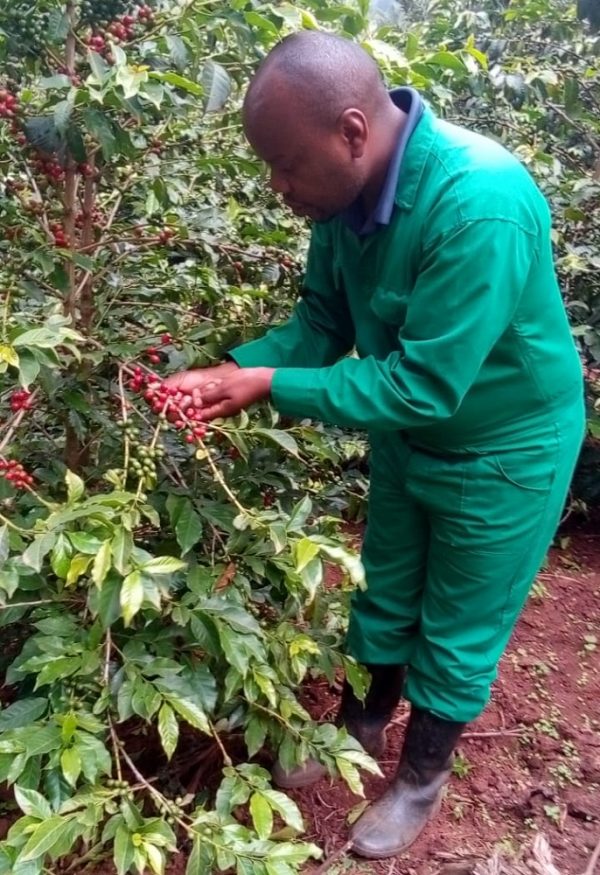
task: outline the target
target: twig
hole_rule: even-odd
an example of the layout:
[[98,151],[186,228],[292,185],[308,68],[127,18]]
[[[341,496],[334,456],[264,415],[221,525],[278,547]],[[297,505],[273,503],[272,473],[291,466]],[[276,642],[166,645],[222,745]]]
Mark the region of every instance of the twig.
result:
[[7,604],[0,604],[0,611],[15,608],[36,606],[46,604],[51,604],[55,603],[55,599],[44,599],[42,600],[38,600],[27,602],[22,602]]
[[[6,433],[0,442],[0,452],[5,448],[10,441],[16,429],[29,411],[29,408],[23,408],[17,412],[8,426]],[[28,399],[30,403],[34,401],[38,393],[37,389],[30,394]]]
[[587,866],[582,875],[593,875],[596,866],[600,857],[600,839],[599,839],[591,856]]
[[211,732],[221,752],[225,765],[231,767],[233,763],[226,750],[213,724],[211,722],[210,725]]
[[103,682],[105,686],[109,686],[110,663],[110,659],[112,647],[112,639],[110,627],[106,631],[105,648],[105,659],[103,675]]
[[464,739],[483,738],[489,738],[501,736],[505,736],[518,737],[524,734],[524,730],[516,728],[512,729],[503,729],[490,731],[472,732],[465,733],[460,737]]
[[353,841],[349,840],[325,860],[315,871],[312,875],[323,875],[329,868],[349,851],[352,847]]

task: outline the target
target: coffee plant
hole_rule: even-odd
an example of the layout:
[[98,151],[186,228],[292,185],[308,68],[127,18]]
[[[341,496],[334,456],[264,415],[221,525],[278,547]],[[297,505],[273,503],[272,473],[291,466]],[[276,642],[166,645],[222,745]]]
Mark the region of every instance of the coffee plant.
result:
[[[375,16],[367,2],[297,4],[176,0],[148,3],[43,1],[5,4],[0,11],[0,625],[3,637],[0,778],[14,799],[15,817],[0,847],[0,872],[24,875],[88,866],[109,857],[117,872],[163,872],[171,856],[184,851],[189,875],[218,871],[282,875],[297,871],[320,850],[302,839],[303,817],[294,802],[271,786],[267,765],[275,754],[289,765],[315,755],[360,793],[359,769],[377,767],[341,729],[312,721],[296,691],[303,680],[344,670],[360,694],[367,677],[342,651],[349,591],[363,582],[360,562],[340,531],[339,521],[361,516],[365,493],[363,437],[310,422],[283,422],[268,406],[207,427],[163,380],[183,368],[218,363],[226,350],[287,315],[297,293],[307,233],[270,195],[261,168],[243,143],[238,110],[243,90],[255,65],[281,35],[302,27],[335,27],[376,55],[390,83],[415,85],[447,116],[503,139],[528,163],[553,203],[557,260],[577,340],[592,376],[599,356],[598,225],[598,41],[570,6],[540,1],[402,3],[402,30],[383,8]],[[326,569],[336,564],[342,573],[339,586],[327,586]]]

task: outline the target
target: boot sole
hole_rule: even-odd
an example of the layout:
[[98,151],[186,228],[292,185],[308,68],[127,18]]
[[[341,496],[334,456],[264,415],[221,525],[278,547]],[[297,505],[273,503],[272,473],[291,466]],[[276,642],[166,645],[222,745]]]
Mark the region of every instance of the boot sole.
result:
[[370,859],[377,860],[397,856],[410,848],[424,831],[438,813],[441,807],[442,802],[442,798],[437,800],[427,821],[419,832],[408,842],[391,850],[379,853],[365,848],[362,849],[353,843],[350,849],[351,852],[365,859]]

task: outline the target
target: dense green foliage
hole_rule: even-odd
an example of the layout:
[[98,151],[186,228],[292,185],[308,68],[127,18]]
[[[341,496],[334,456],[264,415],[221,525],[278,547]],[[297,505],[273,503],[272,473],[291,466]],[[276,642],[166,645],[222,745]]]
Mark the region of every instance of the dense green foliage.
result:
[[[365,677],[342,653],[348,591],[361,583],[361,566],[338,534],[338,518],[360,513],[364,490],[361,438],[308,423],[281,423],[269,408],[205,430],[186,417],[170,423],[164,397],[144,398],[149,380],[195,364],[217,362],[225,349],[290,312],[307,236],[267,190],[261,168],[243,144],[237,109],[252,67],[282,34],[301,27],[331,27],[361,41],[379,60],[390,84],[410,83],[423,91],[445,116],[502,138],[521,155],[553,202],[557,260],[575,332],[588,363],[600,360],[598,40],[576,20],[574,7],[537,0],[511,2],[376,4],[311,0],[304,4],[183,0],[136,7],[117,0],[81,4],[42,0],[36,4],[14,3],[0,12],[0,240],[1,259],[0,594],[3,669],[10,693],[0,717],[0,780],[12,784],[21,815],[0,847],[0,872],[35,875],[51,860],[114,855],[117,872],[161,870],[176,847],[189,850],[189,875],[217,870],[288,875],[319,850],[301,841],[302,818],[294,803],[273,789],[256,755],[265,745],[289,763],[314,753],[359,789],[358,767],[375,768],[343,731],[313,724],[294,693],[306,675],[344,668],[359,691]],[[337,563],[345,573],[340,589],[324,587],[324,563]]]

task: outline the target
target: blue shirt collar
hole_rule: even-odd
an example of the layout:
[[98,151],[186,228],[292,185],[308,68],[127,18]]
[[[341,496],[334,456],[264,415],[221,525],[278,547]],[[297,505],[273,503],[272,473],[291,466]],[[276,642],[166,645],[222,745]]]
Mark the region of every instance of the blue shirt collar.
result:
[[396,106],[403,110],[407,116],[394,153],[390,162],[383,187],[376,205],[370,215],[366,215],[360,198],[355,201],[347,208],[338,215],[342,221],[353,231],[358,235],[362,236],[375,232],[379,226],[388,225],[391,219],[403,156],[408,142],[422,115],[424,107],[422,99],[414,89],[407,87],[400,87],[390,91],[390,97]]

